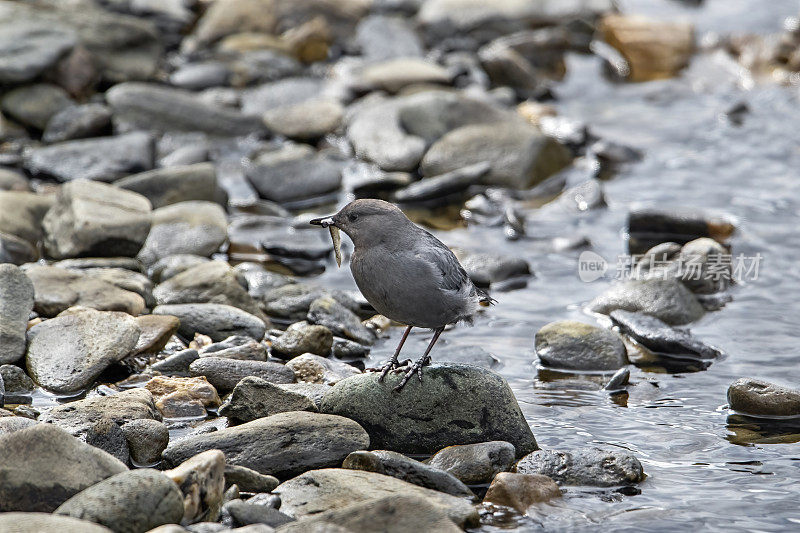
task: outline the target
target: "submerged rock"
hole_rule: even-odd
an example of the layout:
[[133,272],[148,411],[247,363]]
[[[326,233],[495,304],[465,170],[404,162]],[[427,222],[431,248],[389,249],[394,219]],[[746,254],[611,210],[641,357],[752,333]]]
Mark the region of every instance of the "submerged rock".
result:
[[166,465],[174,465],[202,451],[219,448],[225,455],[228,463],[249,468],[261,473],[274,475],[280,479],[287,479],[311,469],[339,465],[350,452],[369,447],[369,438],[363,428],[353,421],[339,416],[295,411],[277,414],[234,427],[223,429],[210,433],[187,437],[170,445],[163,455]]
[[767,417],[800,416],[800,390],[793,389],[765,381],[753,378],[740,378],[732,383],[728,388],[727,397],[730,408],[744,414]]
[[497,473],[510,471],[516,459],[516,451],[514,445],[505,441],[490,441],[472,444],[448,446],[437,452],[429,459],[428,464],[448,472],[466,484],[473,485],[490,483]]
[[556,483],[550,478],[544,475],[501,472],[492,480],[491,484],[484,497],[484,501],[511,507],[522,513],[526,513],[527,509],[533,504],[549,500],[554,498],[561,497],[561,491]]
[[582,485],[603,487],[636,483],[642,481],[645,477],[641,463],[630,453],[618,450],[604,450],[597,448],[584,448],[570,452],[554,450],[538,450],[522,458],[516,465],[516,472],[523,474],[539,474],[547,476],[563,485]]
[[568,370],[601,371],[616,370],[627,364],[626,349],[622,340],[616,333],[605,329],[574,321],[558,321],[546,325],[537,332],[535,339],[535,349],[538,357],[544,365]]
[[537,449],[536,442],[508,385],[502,377],[488,370],[465,364],[434,364],[423,369],[423,381],[410,380],[400,395],[392,391],[403,376],[390,373],[383,383],[378,382],[379,373],[367,373],[351,377],[336,384],[324,397],[320,411],[349,417],[361,424],[369,431],[372,447],[407,453],[433,453],[448,445],[467,444],[492,440],[505,440],[515,445],[518,457]]
[[653,316],[670,325],[679,325],[688,323],[699,319],[705,312],[702,306],[697,299],[680,281],[673,279],[650,279],[648,280],[631,280],[613,285],[589,304],[589,309],[595,313],[609,314],[613,311],[619,309],[632,312],[638,312]]

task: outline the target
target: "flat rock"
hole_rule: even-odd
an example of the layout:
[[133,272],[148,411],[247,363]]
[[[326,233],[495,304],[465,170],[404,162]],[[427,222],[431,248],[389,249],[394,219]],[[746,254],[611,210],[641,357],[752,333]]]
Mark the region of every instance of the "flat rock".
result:
[[386,475],[358,470],[328,468],[319,470],[312,470],[279,485],[273,492],[280,495],[282,503],[281,510],[285,513],[298,519],[337,509],[351,504],[369,502],[381,497],[415,496],[420,497],[444,513],[458,526],[476,526],[478,521],[477,512],[468,499],[457,497],[415,485]]
[[236,385],[227,401],[219,408],[219,414],[239,423],[246,422],[283,412],[294,411],[317,411],[317,407],[313,401],[305,395],[287,390],[265,380],[254,376],[244,378]]
[[348,377],[361,373],[360,370],[346,363],[329,359],[313,354],[304,354],[287,361],[286,366],[294,371],[296,377],[299,382],[330,384],[334,384]]
[[134,354],[154,354],[159,352],[163,349],[180,326],[180,322],[177,317],[168,315],[144,315],[136,318],[136,321],[141,331],[138,341],[134,350]]
[[206,303],[191,303],[189,304],[174,304],[160,305],[153,309],[154,314],[176,316],[180,321],[178,332],[187,339],[193,339],[196,332],[208,336],[215,342],[223,341],[231,336],[246,336],[258,340],[264,337],[267,328],[263,320],[236,307],[224,304]]
[[758,379],[750,378],[740,378],[732,383],[728,388],[727,397],[730,408],[745,414],[768,417],[796,416],[800,415],[800,391]]
[[177,484],[183,495],[183,503],[184,511],[182,523],[194,523],[202,521],[213,521],[217,520],[222,503],[225,486],[225,456],[220,450],[208,450],[190,458],[171,470],[163,471],[165,475]]
[[218,202],[220,198],[220,192],[217,183],[216,171],[213,163],[198,163],[189,165],[179,165],[161,168],[122,178],[113,184],[118,187],[138,193],[147,198],[155,209],[185,201],[199,201]]
[[631,454],[620,450],[604,450],[597,448],[584,448],[570,452],[554,450],[538,450],[522,458],[516,465],[516,472],[522,474],[539,474],[547,476],[562,485],[579,485],[604,487],[637,483],[645,479],[642,466],[638,459]]
[[559,321],[547,324],[538,331],[535,337],[535,350],[542,364],[561,369],[591,371],[607,371],[616,370],[627,364],[627,354],[625,346],[619,335],[610,330],[574,321]]
[[123,463],[109,454],[78,440],[63,430],[49,424],[37,424],[32,427],[0,436],[0,447],[5,451],[0,457],[0,474],[4,480],[0,487],[0,511],[26,511],[51,512],[69,498],[86,488],[127,469]]
[[620,329],[624,333],[630,336],[649,349],[658,352],[671,354],[690,355],[709,359],[718,357],[722,354],[720,350],[701,341],[685,330],[674,328],[657,318],[641,313],[635,313],[623,310],[614,310],[610,314],[611,319]]
[[429,177],[398,190],[393,193],[393,199],[398,202],[405,203],[421,202],[443,197],[451,194],[462,193],[470,186],[478,184],[484,175],[490,171],[489,163],[477,163],[441,175]]
[[76,34],[70,29],[55,25],[51,26],[39,24],[29,20],[22,21],[12,18],[4,18],[0,31],[0,81],[4,84],[16,84],[30,81],[52,66],[66,53],[76,44]]
[[76,180],[61,187],[52,208],[47,213],[42,224],[45,234],[45,247],[48,254],[55,259],[86,256],[135,256],[141,248],[150,231],[151,221],[150,215],[151,209],[150,202],[139,194],[120,190],[106,184],[84,180]]
[[217,252],[227,238],[227,222],[224,211],[218,203],[203,201],[185,201],[155,209],[152,215],[152,228],[139,255],[142,262],[149,265],[171,255],[186,254],[208,257]]
[[122,135],[67,141],[33,149],[25,160],[25,167],[32,175],[50,177],[62,182],[83,179],[111,182],[130,174],[150,170],[154,164],[153,138],[148,134],[143,132],[133,132]]
[[530,267],[527,261],[520,257],[488,253],[470,253],[461,259],[462,266],[475,284],[486,287],[494,283],[505,281],[512,278],[527,277],[531,275]]
[[3,112],[22,124],[40,130],[44,130],[52,116],[72,105],[72,101],[62,88],[51,84],[41,83],[13,89],[4,94],[0,103]]
[[357,315],[334,298],[326,296],[312,301],[309,307],[307,318],[309,323],[325,326],[336,335],[346,337],[362,344],[370,345],[374,343],[376,339],[374,332],[363,325]]
[[154,295],[159,305],[194,303],[211,303],[229,305],[240,309],[259,318],[266,323],[266,317],[239,281],[234,270],[226,262],[212,261],[191,268],[173,277],[157,286],[154,291]]
[[46,531],[58,531],[62,533],[111,533],[110,529],[95,523],[66,516],[53,515],[48,513],[33,513],[7,512],[0,515],[0,530],[12,533],[38,533]]
[[66,107],[53,115],[48,121],[42,137],[43,141],[50,143],[55,143],[79,139],[102,136],[110,130],[111,122],[111,111],[105,105],[93,103],[78,105]]
[[231,391],[244,378],[250,376],[256,376],[272,383],[293,383],[295,379],[295,374],[290,368],[278,363],[263,361],[252,361],[231,359],[216,357],[203,357],[191,363],[189,367],[192,376],[204,376],[221,392]]
[[420,165],[423,176],[435,176],[456,170],[465,166],[488,161],[492,168],[483,178],[483,184],[519,188],[529,188],[565,167],[571,162],[572,157],[569,150],[551,138],[545,136],[534,127],[512,122],[467,125],[450,131],[434,143],[426,153]]
[[49,390],[62,393],[79,391],[89,385],[110,365],[121,360],[132,352],[135,347],[141,331],[134,318],[125,313],[97,311],[89,308],[77,308],[57,317],[38,324],[29,330],[26,363],[31,377],[38,383]]
[[247,178],[262,198],[279,203],[285,203],[323,195],[338,190],[341,183],[342,163],[327,156],[315,153],[313,149],[303,146],[288,145],[277,150],[260,154],[246,172]]
[[547,501],[554,498],[561,497],[561,491],[556,483],[550,478],[544,475],[501,472],[493,479],[484,499],[485,502],[511,507],[524,514],[530,506],[536,503]]
[[387,475],[423,487],[460,497],[473,498],[474,494],[467,486],[451,474],[440,469],[407,457],[402,454],[386,450],[374,450],[372,451],[359,451],[349,454],[342,464],[342,468],[372,472]]
[[26,348],[26,334],[29,316],[33,309],[34,295],[34,287],[29,278],[16,266],[8,264],[0,264],[0,364],[14,363],[24,356]]
[[84,519],[103,525],[117,532],[131,533],[149,530],[160,525],[179,522],[183,514],[183,499],[177,485],[169,478],[160,472],[150,469],[139,469],[120,473],[89,487],[66,501],[55,510],[55,514]]
[[446,69],[422,58],[408,57],[389,59],[384,61],[372,63],[364,67],[355,83],[361,90],[384,90],[391,93],[396,93],[408,86],[418,84],[438,84],[445,85],[450,83],[451,75]]
[[697,320],[704,314],[704,309],[695,296],[679,281],[675,279],[650,279],[646,280],[631,280],[612,285],[603,293],[590,302],[589,309],[595,313],[608,314],[617,309],[626,311],[643,313],[657,318],[670,325],[681,325]]
[[142,296],[99,278],[85,274],[78,270],[69,270],[57,267],[34,264],[24,266],[24,271],[34,285],[35,295],[34,310],[43,317],[53,317],[73,306],[87,307],[104,311],[119,311],[134,315],[138,315],[144,311],[146,304]]
[[114,121],[117,126],[126,129],[156,130],[161,132],[184,131],[199,131],[218,136],[241,136],[264,133],[264,126],[258,118],[245,115],[231,109],[209,104],[201,100],[194,94],[185,90],[166,87],[154,84],[132,82],[117,85],[106,91],[106,99],[114,112]]
[[305,322],[298,322],[289,326],[286,331],[272,342],[271,353],[276,356],[287,359],[309,353],[324,356],[330,354],[333,341],[333,334],[327,327],[318,325],[311,325]]
[[322,412],[342,415],[357,421],[369,432],[372,447],[407,453],[433,453],[448,445],[503,440],[510,442],[515,446],[518,457],[537,449],[536,442],[511,390],[503,378],[488,370],[465,364],[434,364],[423,369],[423,381],[410,380],[400,395],[392,391],[403,376],[390,373],[383,383],[378,382],[379,373],[367,373],[351,377],[336,384],[324,397],[321,408]]
[[335,130],[341,123],[344,113],[344,109],[341,104],[332,100],[316,99],[296,104],[274,108],[265,112],[262,118],[267,127],[272,131],[289,138],[299,140],[312,140],[317,139]]
[[165,462],[171,466],[207,449],[219,449],[225,454],[227,463],[246,467],[261,473],[274,475],[280,479],[287,479],[311,469],[337,465],[351,452],[369,447],[369,439],[365,431],[357,423],[343,417],[305,412],[286,412],[258,419],[248,423],[206,434],[191,436],[171,444],[163,454]]
[[497,473],[510,471],[515,461],[516,451],[511,443],[503,441],[490,441],[480,443],[449,446],[437,452],[429,459],[428,464],[451,474],[466,484],[472,485],[490,483]]

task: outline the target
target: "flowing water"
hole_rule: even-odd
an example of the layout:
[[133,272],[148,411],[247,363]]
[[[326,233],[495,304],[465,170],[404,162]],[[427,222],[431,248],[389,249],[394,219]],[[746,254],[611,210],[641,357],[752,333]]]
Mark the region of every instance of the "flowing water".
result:
[[[484,532],[511,526],[521,530],[712,530],[784,531],[800,529],[800,430],[789,422],[781,426],[735,423],[726,406],[726,387],[738,377],[752,376],[795,387],[800,383],[800,353],[796,343],[800,294],[800,94],[797,88],[750,84],[730,61],[717,54],[698,55],[681,78],[644,84],[613,84],[603,79],[598,59],[584,56],[569,57],[567,78],[554,88],[559,115],[585,121],[598,136],[644,150],[645,157],[604,183],[608,207],[579,214],[547,208],[527,210],[529,238],[508,243],[498,228],[472,227],[436,233],[445,244],[524,256],[536,272],[525,289],[493,294],[499,302],[470,327],[460,326],[444,334],[440,343],[456,346],[481,346],[501,359],[500,373],[508,380],[541,447],[567,450],[596,444],[630,450],[642,462],[648,478],[633,491],[568,488],[562,500],[535,508],[528,517],[513,517],[501,525],[483,525]],[[719,311],[709,313],[690,328],[700,338],[723,349],[728,356],[700,372],[671,374],[646,372],[633,367],[628,401],[582,387],[573,375],[560,382],[538,368],[532,342],[537,329],[551,321],[569,319],[594,323],[596,319],[583,311],[583,306],[612,283],[611,274],[587,284],[576,276],[579,251],[544,253],[536,238],[581,234],[588,237],[594,250],[614,265],[616,256],[626,253],[624,234],[627,211],[636,206],[692,208],[733,217],[738,229],[732,241],[733,255],[762,256],[758,276],[729,290],[733,300]],[[707,2],[697,9],[680,3],[622,1],[623,11],[669,17],[677,14],[697,23],[699,39],[712,32],[776,33],[785,16],[798,14],[798,2]],[[396,328],[372,350],[370,364],[389,358],[403,329]],[[318,281],[327,285],[354,288],[348,268],[337,271],[334,264]],[[415,331],[403,350],[406,357],[418,357],[430,339],[430,331]],[[742,101],[750,108],[741,125],[732,124],[724,112]]]

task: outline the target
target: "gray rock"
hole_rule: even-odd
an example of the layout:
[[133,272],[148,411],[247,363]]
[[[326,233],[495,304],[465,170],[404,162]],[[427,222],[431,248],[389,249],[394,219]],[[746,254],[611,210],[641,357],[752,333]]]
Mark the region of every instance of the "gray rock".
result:
[[758,379],[750,378],[740,378],[730,385],[727,392],[727,397],[730,408],[745,414],[766,417],[800,416],[800,391]]
[[344,359],[358,359],[367,357],[370,352],[370,348],[351,340],[335,337],[333,341],[330,354],[337,358]]
[[223,508],[223,515],[227,514],[231,519],[234,526],[239,527],[254,524],[264,524],[274,528],[294,521],[294,519],[275,509],[262,505],[248,503],[242,500],[236,499],[225,504]]
[[209,258],[191,254],[176,254],[164,257],[152,265],[149,271],[151,278],[158,283],[166,280],[190,268],[200,264],[210,262]]
[[477,163],[437,176],[429,177],[398,190],[393,193],[394,202],[406,203],[421,202],[443,197],[456,193],[463,193],[468,187],[478,184],[484,175],[490,171],[489,163]]
[[221,392],[231,391],[240,380],[248,376],[256,376],[272,383],[292,383],[295,379],[294,371],[278,363],[262,361],[251,361],[211,357],[205,357],[192,362],[189,367],[192,376],[205,376],[212,385]]
[[346,363],[329,359],[312,354],[304,354],[287,361],[286,366],[294,371],[297,380],[301,382],[330,384],[334,384],[348,377],[361,373],[360,370]]
[[26,334],[29,316],[33,308],[34,298],[34,287],[31,281],[18,267],[8,264],[0,264],[0,364],[13,363],[22,358],[26,349]]
[[197,303],[195,304],[173,304],[161,305],[153,309],[154,314],[172,315],[178,317],[180,321],[179,333],[188,339],[192,339],[195,333],[206,335],[216,342],[222,341],[233,335],[242,335],[258,340],[262,339],[266,331],[266,327],[263,320],[236,307],[224,304],[206,303]]
[[35,384],[28,376],[23,369],[17,366],[8,364],[3,364],[0,368],[0,378],[3,381],[6,393],[26,393],[35,390]]
[[383,383],[378,383],[378,373],[366,373],[349,378],[338,383],[323,398],[321,412],[342,415],[357,421],[369,431],[372,448],[386,449],[406,453],[433,453],[448,445],[467,444],[492,440],[505,440],[515,445],[518,457],[537,449],[536,442],[508,385],[502,377],[488,370],[465,364],[434,364],[423,369],[423,381],[411,380],[400,395],[392,392],[403,376],[390,373]]
[[236,484],[242,492],[267,493],[272,491],[280,483],[278,479],[273,476],[262,474],[251,469],[242,466],[227,464],[224,472],[226,488]]
[[445,85],[450,83],[451,75],[446,69],[422,58],[404,57],[390,59],[383,61],[369,64],[363,67],[355,83],[360,90],[384,90],[391,93],[396,93],[408,86],[420,84],[438,84]]
[[231,336],[222,341],[201,348],[200,353],[200,357],[215,357],[241,360],[262,361],[267,361],[266,347],[262,344],[246,336]]
[[515,122],[467,125],[450,131],[433,144],[426,153],[420,165],[423,176],[440,175],[472,164],[488,161],[491,165],[491,170],[483,178],[483,183],[487,185],[503,186],[523,189],[535,185],[568,165],[572,158],[569,150],[535,128]]
[[277,384],[282,389],[294,393],[300,394],[311,400],[318,409],[326,392],[331,389],[330,385],[324,384],[304,382],[300,382],[296,383]]
[[535,335],[535,350],[542,364],[560,369],[590,371],[606,371],[617,370],[627,364],[626,348],[621,338],[613,331],[574,321],[560,321],[546,324]]
[[80,270],[69,270],[57,267],[34,264],[25,266],[24,271],[34,285],[35,295],[34,310],[42,317],[53,317],[73,306],[89,307],[94,309],[108,311],[120,311],[133,315],[137,315],[143,312],[146,305],[143,297],[136,293],[124,289],[97,277],[83,274]]
[[281,533],[346,533],[352,531],[379,531],[397,533],[408,531],[434,531],[442,533],[456,533],[463,531],[449,518],[447,513],[424,497],[416,495],[391,495],[346,505],[305,518],[280,528]]
[[228,463],[246,467],[261,473],[274,475],[280,479],[287,479],[311,469],[337,465],[351,452],[369,447],[369,439],[363,428],[351,420],[342,417],[304,412],[289,412],[258,419],[248,423],[206,434],[191,436],[170,445],[163,455],[165,462],[169,465],[178,463],[202,451],[219,448],[225,455]]
[[297,321],[306,319],[311,304],[319,298],[330,296],[351,311],[357,311],[360,307],[357,301],[342,291],[333,291],[309,284],[303,283],[292,283],[265,290],[259,293],[259,301],[265,312],[271,316]]
[[182,66],[170,75],[170,82],[172,85],[186,89],[197,90],[227,85],[230,80],[232,74],[230,70],[224,63],[213,61],[198,63],[192,63]]
[[203,521],[213,521],[218,519],[225,489],[225,456],[220,450],[209,450],[192,457],[182,463],[175,468],[163,472],[167,477],[177,484],[183,494],[183,518],[181,523],[188,524]]
[[64,314],[36,325],[28,333],[27,367],[32,379],[49,390],[62,393],[79,391],[89,385],[109,366],[130,354],[136,345],[141,330],[134,319],[125,313],[96,311],[88,308],[77,308]]
[[153,130],[164,132],[179,131],[199,131],[218,136],[241,136],[264,133],[264,126],[258,118],[245,115],[231,109],[210,105],[202,101],[194,94],[183,90],[145,83],[125,83],[114,86],[106,92],[106,98],[114,112],[114,121],[117,128]]
[[413,496],[420,497],[444,513],[458,526],[477,526],[478,518],[476,510],[468,500],[422,487],[388,476],[376,473],[349,469],[329,468],[309,471],[278,486],[273,492],[280,495],[282,502],[281,508],[283,512],[298,519],[341,508],[347,505],[365,502],[388,496]]
[[173,277],[157,286],[154,291],[154,295],[159,305],[194,303],[211,303],[228,305],[236,307],[257,317],[266,323],[268,321],[257,305],[238,281],[235,271],[225,262],[214,261],[193,267]]
[[163,422],[156,420],[143,418],[129,421],[122,426],[122,430],[128,445],[131,460],[137,465],[150,466],[160,461],[161,454],[166,448],[169,442],[169,429]]
[[375,333],[362,324],[358,317],[349,309],[330,296],[326,296],[314,300],[309,307],[307,318],[308,322],[327,327],[333,334],[346,337],[362,344],[370,345],[374,343],[376,339]]
[[115,457],[125,464],[130,463],[130,455],[126,439],[119,425],[109,418],[105,417],[92,424],[82,436],[86,443],[103,450]]
[[25,167],[34,176],[47,176],[63,182],[80,179],[86,179],[112,182],[127,175],[152,169],[154,162],[153,139],[149,134],[141,132],[132,132],[124,135],[68,141],[33,149],[25,160]]
[[451,474],[438,468],[409,458],[399,453],[386,450],[375,450],[371,451],[360,451],[354,452],[347,456],[342,464],[342,468],[372,472],[387,475],[423,487],[461,497],[473,498],[474,494],[467,486]]
[[7,263],[19,265],[39,260],[39,252],[30,243],[18,237],[8,234],[0,233],[0,263]]
[[464,363],[479,366],[488,369],[492,369],[502,365],[501,361],[493,354],[476,345],[444,345],[437,348],[437,360],[443,362]]
[[182,350],[156,363],[151,366],[152,370],[160,372],[163,374],[178,373],[188,373],[190,364],[199,358],[199,354],[197,350],[193,349],[185,349],[187,350]]
[[324,99],[316,99],[296,104],[274,108],[266,111],[262,117],[264,122],[271,131],[292,139],[302,140],[315,140],[335,130],[341,123],[344,113],[344,108],[336,101]]
[[267,111],[283,107],[291,106],[319,98],[324,91],[326,81],[316,78],[302,77],[304,78],[286,78],[246,90],[242,96],[242,112],[248,115],[261,116]]
[[224,210],[216,203],[201,201],[187,201],[166,206],[153,211],[152,220],[152,228],[138,257],[146,264],[150,265],[165,257],[178,254],[188,254],[208,257],[217,252],[227,238],[227,222]]
[[216,202],[220,200],[220,194],[217,184],[216,171],[213,163],[199,163],[194,165],[174,166],[158,169],[126,177],[115,182],[117,187],[138,193],[147,198],[155,209],[185,201],[201,201]]
[[151,469],[141,469],[120,473],[90,487],[69,499],[56,509],[55,514],[85,519],[105,526],[117,532],[134,533],[145,531],[166,524],[179,522],[183,515],[183,499],[180,491],[175,483],[162,473]]
[[76,41],[76,36],[70,29],[55,25],[50,26],[41,24],[28,20],[21,21],[14,17],[4,17],[0,29],[0,84],[15,84],[27,82],[32,80],[51,67],[65,54],[73,47]]
[[526,474],[502,472],[493,479],[484,498],[484,502],[511,507],[524,514],[534,504],[561,497],[562,493],[557,484],[549,477],[536,474]]
[[283,412],[294,411],[318,411],[315,403],[305,395],[289,391],[258,377],[253,376],[243,378],[234,388],[228,400],[219,408],[219,414],[239,423],[246,422]]
[[515,461],[516,453],[515,447],[511,443],[503,441],[490,441],[475,444],[448,446],[437,452],[429,460],[427,464],[445,471],[453,475],[464,483],[471,485],[490,483],[497,473],[510,471]]
[[22,124],[40,130],[44,130],[52,116],[73,104],[65,90],[55,85],[47,84],[36,84],[11,90],[4,95],[0,104],[2,111]]
[[702,213],[685,210],[644,208],[630,211],[628,219],[628,231],[629,237],[628,246],[630,254],[642,254],[659,244],[669,241],[682,245],[698,238],[705,237],[712,237],[718,240],[726,239],[736,230],[731,222],[722,218],[708,217]]
[[42,416],[42,421],[59,426],[75,436],[83,437],[93,425],[104,419],[109,419],[122,426],[132,421],[141,419],[154,420],[160,420],[161,416],[155,406],[152,394],[144,388],[136,388],[112,395],[89,398],[54,407],[46,414]]
[[637,483],[644,479],[644,472],[640,461],[630,453],[619,450],[605,450],[598,448],[582,448],[571,452],[552,450],[538,450],[522,458],[516,465],[516,472],[523,474],[539,474],[547,476],[562,485],[579,485],[604,487]]
[[382,15],[371,15],[362,19],[356,28],[354,40],[362,55],[367,61],[379,61],[404,57],[421,57],[425,54],[422,43],[411,25],[401,17],[393,17]]
[[462,265],[474,283],[480,286],[487,286],[510,279],[531,276],[531,271],[528,262],[520,257],[487,253],[472,253],[461,259]]
[[111,125],[111,111],[105,105],[92,103],[66,107],[53,115],[48,121],[42,137],[44,142],[53,143],[99,136],[107,132]]
[[5,191],[29,191],[30,189],[27,178],[23,173],[13,169],[5,168],[0,168],[0,190]]
[[286,203],[322,195],[338,190],[341,183],[341,163],[324,155],[317,154],[309,147],[297,145],[289,145],[277,150],[261,154],[246,171],[247,178],[262,198],[279,203]]
[[662,353],[696,356],[702,358],[715,358],[723,354],[720,350],[703,342],[691,335],[688,331],[671,327],[663,321],[649,315],[621,310],[615,310],[610,313],[611,319],[620,329],[624,333],[630,336],[650,350]]
[[176,317],[167,315],[162,316],[150,314],[137,317],[136,319],[141,331],[139,338],[133,352],[134,355],[145,354],[156,354],[163,350],[177,330],[181,322]]
[[0,418],[0,436],[22,430],[36,425],[40,423],[33,419],[20,416],[4,416]]
[[631,280],[613,285],[592,301],[589,305],[590,310],[597,313],[608,314],[617,309],[633,312],[638,312],[653,316],[670,325],[677,325],[689,323],[700,318],[704,313],[704,309],[697,299],[680,281],[673,279],[649,279],[647,280]]
[[146,198],[136,193],[120,190],[106,184],[85,180],[77,180],[61,186],[53,207],[49,210],[42,223],[45,234],[45,249],[50,256],[58,259],[83,256],[135,256],[142,247],[150,231],[151,221],[151,205]]
[[234,217],[229,226],[229,237],[232,248],[241,249],[246,252],[251,250],[264,251],[277,261],[283,261],[286,266],[303,274],[301,265],[309,263],[313,265],[329,256],[333,248],[330,238],[321,232],[315,230],[309,225],[305,227],[298,227],[285,218],[267,215],[252,215],[245,214]]
[[324,356],[330,354],[333,341],[333,334],[327,327],[319,325],[311,325],[305,322],[298,322],[289,326],[286,331],[272,342],[271,353],[278,357],[288,359],[308,353]]
[[37,424],[32,427],[0,436],[0,447],[4,452],[0,457],[0,475],[4,480],[0,487],[0,511],[26,511],[51,512],[66,500],[86,488],[127,469],[123,463],[105,452],[79,441],[66,432],[50,424]]
[[47,513],[22,513],[15,512],[0,514],[0,530],[16,533],[40,533],[46,531],[57,531],[61,533],[112,533],[109,528],[87,521],[65,516],[52,515]]
[[53,197],[20,191],[1,191],[0,196],[0,232],[18,237],[34,245],[43,237],[42,220],[47,212],[52,206],[54,202]]

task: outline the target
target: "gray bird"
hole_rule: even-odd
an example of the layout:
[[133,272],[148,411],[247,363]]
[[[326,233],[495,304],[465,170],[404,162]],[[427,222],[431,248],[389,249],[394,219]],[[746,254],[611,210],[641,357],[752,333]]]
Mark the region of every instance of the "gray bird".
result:
[[[399,208],[390,203],[374,199],[362,199],[351,202],[334,215],[313,220],[310,224],[340,229],[350,237],[355,247],[351,260],[351,271],[358,287],[368,302],[381,314],[407,326],[391,360],[383,368],[379,381],[383,381],[388,372],[399,367],[398,357],[412,327],[429,328],[435,332],[423,356],[413,363],[395,390],[400,391],[415,372],[422,381],[422,367],[430,363],[430,352],[446,325],[462,321],[470,322],[479,307],[494,303],[487,293],[474,285],[451,250],[430,233],[411,222]],[[331,229],[338,260],[338,233]]]

